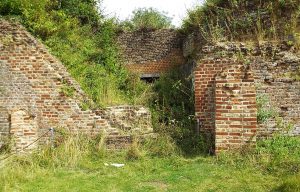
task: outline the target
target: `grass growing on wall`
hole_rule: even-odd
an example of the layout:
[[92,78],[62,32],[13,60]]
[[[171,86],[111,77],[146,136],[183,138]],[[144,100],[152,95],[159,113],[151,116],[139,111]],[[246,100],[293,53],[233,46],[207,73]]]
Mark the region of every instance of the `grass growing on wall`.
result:
[[278,40],[287,40],[289,35],[296,36],[299,27],[300,4],[300,0],[254,0],[250,1],[246,0],[206,0],[202,6],[198,6],[188,12],[188,17],[183,22],[182,30],[188,33],[193,32],[200,33],[203,38],[209,42],[215,42],[227,40],[231,41],[234,40],[263,40],[267,39]]

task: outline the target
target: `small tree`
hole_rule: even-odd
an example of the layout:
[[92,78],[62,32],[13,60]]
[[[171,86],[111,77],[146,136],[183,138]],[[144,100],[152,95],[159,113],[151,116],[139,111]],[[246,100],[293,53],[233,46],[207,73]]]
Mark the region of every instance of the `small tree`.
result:
[[171,23],[172,22],[172,18],[168,17],[165,12],[161,12],[153,8],[139,8],[133,11],[133,17],[129,20],[124,21],[122,24],[125,29],[137,30],[140,29],[156,29],[169,28],[173,27]]

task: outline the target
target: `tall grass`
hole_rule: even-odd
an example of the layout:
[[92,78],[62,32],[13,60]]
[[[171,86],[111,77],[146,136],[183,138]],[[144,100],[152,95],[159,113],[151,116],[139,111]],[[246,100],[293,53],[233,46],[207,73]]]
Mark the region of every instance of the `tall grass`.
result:
[[222,163],[229,164],[233,166],[240,167],[246,167],[251,166],[256,167],[264,171],[269,173],[281,175],[288,174],[295,174],[300,173],[300,138],[281,135],[277,135],[271,138],[258,141],[256,147],[238,151],[225,152],[218,156],[216,160]]
[[284,180],[280,186],[276,189],[273,191],[288,192],[299,192],[300,190],[300,174],[290,177],[286,178],[288,179],[284,179]]
[[203,36],[204,40],[211,42],[226,40],[232,41],[239,40],[253,40],[257,41],[270,39],[273,40],[278,40],[285,39],[289,35],[294,35],[297,27],[297,23],[299,19],[300,12],[299,5],[300,0],[281,0],[277,1],[269,0],[254,0],[250,1],[246,0],[233,1],[229,0],[207,0],[200,6],[198,6],[188,12],[188,17],[183,22],[182,30],[188,33],[195,32]]
[[[101,135],[91,138],[81,134],[76,134],[64,133],[57,137],[54,149],[50,146],[46,146],[37,150],[32,153],[20,154],[11,157],[4,161],[0,161],[0,191],[8,191],[18,188],[17,183],[25,183],[33,179],[37,179],[36,175],[43,177],[52,177],[55,172],[63,170],[74,171],[79,170],[87,173],[95,171],[100,167],[103,167],[105,163],[118,162],[134,165],[135,168],[139,168],[146,173],[150,174],[153,170],[143,163],[149,163],[156,161],[172,159],[172,163],[180,160],[180,165],[186,167],[190,160],[181,161],[180,159],[184,159],[183,154],[174,141],[169,135],[162,135],[143,141],[136,139],[127,151],[114,151],[105,149],[105,137]],[[295,191],[299,190],[300,158],[300,138],[279,135],[270,139],[259,141],[255,148],[246,150],[227,152],[216,157],[199,156],[195,159],[201,159],[198,164],[212,165],[220,171],[222,167],[230,167],[236,170],[249,170],[268,175],[284,178],[282,182],[278,184],[278,191]]]

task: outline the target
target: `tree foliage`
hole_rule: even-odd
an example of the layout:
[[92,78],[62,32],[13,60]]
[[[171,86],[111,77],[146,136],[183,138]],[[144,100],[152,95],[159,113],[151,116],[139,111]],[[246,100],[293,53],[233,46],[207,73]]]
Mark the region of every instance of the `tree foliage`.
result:
[[122,24],[125,29],[133,30],[148,29],[154,29],[171,28],[172,26],[172,18],[168,17],[165,12],[161,12],[153,8],[139,8],[135,10],[134,10],[132,14],[133,14],[132,18],[123,22]]

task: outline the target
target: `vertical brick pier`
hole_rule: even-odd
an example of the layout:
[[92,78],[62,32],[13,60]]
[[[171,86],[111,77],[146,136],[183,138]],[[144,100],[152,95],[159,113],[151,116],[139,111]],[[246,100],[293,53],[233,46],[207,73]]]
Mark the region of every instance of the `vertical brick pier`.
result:
[[196,117],[199,123],[200,133],[204,135],[211,141],[211,151],[217,154],[221,151],[251,146],[255,141],[255,137],[257,126],[256,93],[253,75],[249,67],[229,60],[202,60],[199,65],[195,68],[195,105]]

